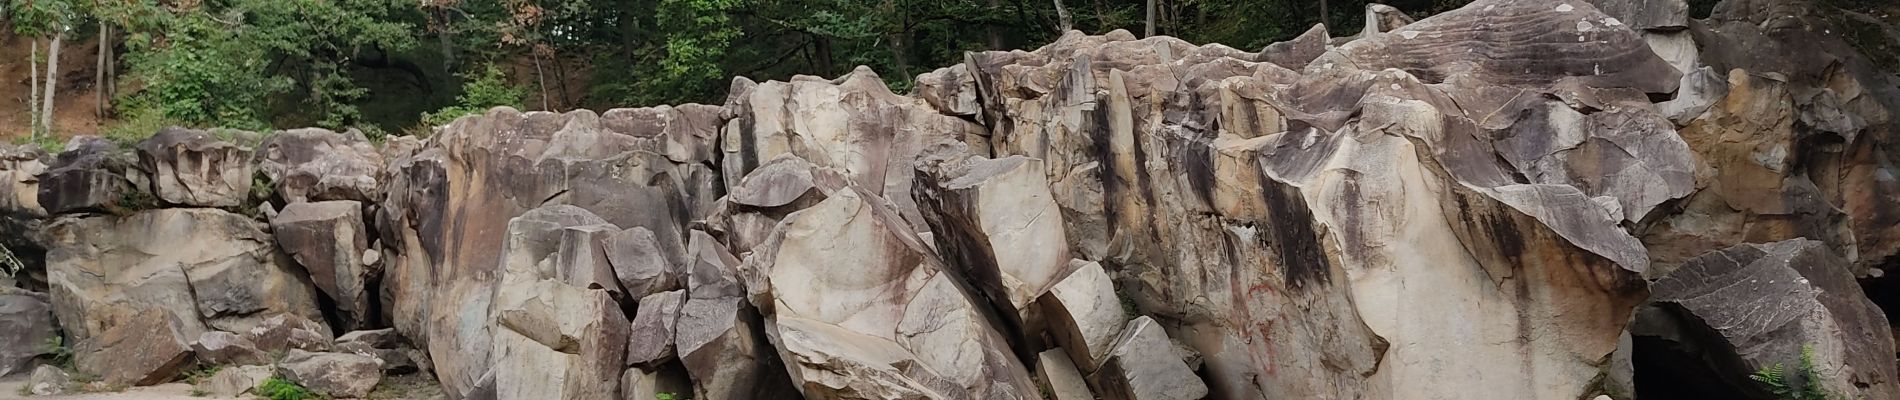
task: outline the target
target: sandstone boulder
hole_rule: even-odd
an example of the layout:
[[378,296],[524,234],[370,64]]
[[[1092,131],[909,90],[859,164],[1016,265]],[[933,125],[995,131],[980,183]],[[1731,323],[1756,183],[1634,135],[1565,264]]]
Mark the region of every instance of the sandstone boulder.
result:
[[[919,181],[915,193],[941,254],[949,265],[956,265],[994,309],[1003,310],[1006,324],[1022,327],[1030,306],[1072,271],[1061,211],[1050,192],[1041,161],[1021,156],[993,159],[978,159],[962,151],[949,150],[935,153],[920,163]],[[1029,333],[1019,333],[1012,341],[1027,342]]]
[[1061,349],[1052,349],[1038,354],[1037,377],[1041,384],[1046,385],[1049,389],[1049,398],[1057,400],[1090,400],[1095,399],[1094,394],[1090,391],[1082,374],[1071,361],[1067,352]]
[[108,327],[94,336],[78,342],[74,348],[74,362],[78,370],[95,375],[108,386],[151,385],[167,382],[181,375],[192,364],[192,353],[177,317],[161,310],[148,308],[107,321]]
[[764,334],[764,322],[756,308],[747,301],[745,288],[737,275],[739,261],[725,249],[702,234],[695,234],[687,280],[687,297],[680,306],[679,317],[675,323],[675,352],[695,385],[696,398],[722,399],[771,398],[790,396],[797,391],[784,373],[785,369]]
[[[1647,384],[1728,391],[1708,394],[1728,398],[1765,399],[1777,398],[1751,376],[1757,371],[1777,365],[1786,375],[1817,380],[1825,392],[1849,398],[1893,398],[1900,389],[1893,356],[1895,347],[1886,316],[1860,290],[1852,275],[1842,266],[1848,263],[1818,241],[1799,239],[1763,244],[1737,245],[1688,260],[1680,268],[1654,282],[1651,300],[1632,327],[1639,363],[1638,392]],[[1643,367],[1672,369],[1646,375],[1679,377],[1676,382],[1643,382]],[[1812,362],[1812,371],[1801,371],[1804,358]]]
[[42,217],[46,215],[46,210],[40,206],[38,191],[40,179],[38,175],[46,171],[47,167],[43,160],[46,156],[45,151],[33,145],[23,145],[17,146],[0,144],[0,214],[6,214]]
[[270,355],[257,347],[255,343],[237,334],[221,331],[206,331],[190,344],[192,351],[200,362],[212,365],[268,365],[273,361]]
[[1324,53],[1327,49],[1330,39],[1325,24],[1316,24],[1295,38],[1288,41],[1273,43],[1261,50],[1259,57],[1260,61],[1268,62],[1290,70],[1296,71],[1304,69],[1306,65]]
[[287,202],[294,203],[309,201],[342,200],[369,201],[379,200],[383,191],[379,183],[384,162],[382,154],[360,132],[353,130],[343,133],[317,128],[308,128],[277,132],[266,137],[256,150],[257,168],[268,178],[276,193]]
[[[626,291],[629,297],[638,299],[683,287],[685,249],[681,247],[662,248],[663,244],[652,231],[640,226],[609,234],[604,245],[605,255],[612,268],[612,274]],[[670,246],[679,246],[678,242],[671,242]]]
[[320,323],[295,314],[278,314],[264,320],[251,329],[242,333],[243,338],[252,342],[260,349],[268,353],[280,353],[294,349],[310,352],[322,352],[331,350],[334,341],[329,329]]
[[46,225],[48,243],[47,264],[55,313],[74,341],[83,341],[108,327],[103,323],[138,310],[159,309],[174,318],[186,338],[197,338],[208,327],[233,332],[248,332],[271,316],[290,313],[307,319],[320,318],[314,290],[307,278],[276,251],[273,241],[257,222],[243,216],[215,209],[150,209],[126,216],[67,216]]
[[682,289],[649,295],[640,299],[637,310],[632,321],[627,350],[627,364],[643,368],[651,368],[674,357],[675,353],[675,335],[677,322],[681,317],[681,308],[686,299],[686,292]]
[[[747,261],[750,273],[762,276],[759,283],[744,286],[768,313],[768,330],[801,392],[810,397],[926,397],[1019,399],[1037,396],[1027,371],[993,322],[997,317],[957,283],[962,278],[942,265],[896,212],[878,198],[848,187],[810,208],[791,213],[772,236]],[[839,243],[852,243],[851,251],[835,251]],[[686,315],[695,314],[689,303]]]
[[140,191],[135,191],[132,179],[142,179],[142,176],[129,175],[133,161],[111,141],[96,136],[83,136],[70,139],[65,150],[47,162],[46,168],[39,176],[37,203],[48,213],[57,214],[106,210],[110,208],[151,205],[121,204],[150,195]]
[[1079,366],[1085,371],[1094,371],[1105,359],[1128,319],[1110,278],[1099,263],[1071,259],[1070,263],[1076,265],[1074,272],[1051,288],[1050,292],[1042,296],[1039,302],[1047,329],[1058,345],[1068,352],[1072,367]]
[[220,139],[211,132],[174,127],[167,127],[134,146],[139,160],[139,167],[152,193],[167,204],[203,207],[237,207],[246,200],[250,192],[254,167],[251,150]]
[[319,353],[293,349],[277,365],[278,373],[285,378],[321,395],[337,398],[361,398],[367,396],[383,378],[382,369],[376,359],[362,355],[339,353]]
[[[625,362],[629,325],[619,305],[601,285],[616,285],[600,251],[599,239],[576,239],[577,228],[589,232],[618,231],[599,217],[578,207],[562,205],[535,209],[510,222],[507,234],[509,238],[503,257],[506,263],[495,294],[492,316],[496,325],[490,353],[497,399],[608,399],[615,398]],[[594,249],[581,262],[572,256],[577,240]],[[606,271],[604,277],[586,271]]]
[[1181,359],[1163,330],[1151,317],[1143,316],[1130,321],[1110,351],[1102,367],[1091,376],[1104,399],[1198,399],[1208,395],[1208,388]]
[[238,398],[251,391],[274,375],[272,367],[260,365],[247,365],[222,369],[197,384],[196,388],[215,398]]
[[35,358],[49,350],[48,345],[58,338],[50,306],[43,295],[25,292],[7,293],[5,288],[0,288],[0,377],[27,371]]
[[72,384],[70,375],[57,367],[49,365],[41,365],[33,370],[27,384],[27,392],[36,396],[47,396],[64,394]]
[[290,202],[271,221],[272,233],[278,246],[307,271],[310,279],[320,291],[330,299],[344,319],[345,328],[361,327],[371,323],[375,311],[370,308],[370,284],[381,272],[361,258],[367,249],[370,234],[365,227],[361,204],[355,201]]
[[396,349],[402,347],[404,340],[401,335],[392,328],[383,328],[385,329],[361,330],[348,332],[336,338],[335,343],[339,346],[350,344],[358,344],[375,349]]

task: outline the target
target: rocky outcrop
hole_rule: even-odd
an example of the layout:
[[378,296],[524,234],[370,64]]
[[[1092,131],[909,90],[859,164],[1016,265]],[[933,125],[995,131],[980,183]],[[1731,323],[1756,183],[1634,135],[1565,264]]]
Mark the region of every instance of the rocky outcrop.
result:
[[0,213],[36,217],[46,216],[46,211],[39,203],[38,189],[40,180],[39,175],[49,167],[42,160],[47,157],[44,151],[33,145],[0,145]]
[[237,207],[246,200],[250,192],[254,167],[251,150],[219,139],[210,132],[173,127],[168,127],[135,145],[140,170],[149,189],[159,199],[169,204],[203,207]]
[[[432,369],[450,398],[994,398],[1151,398],[1574,399],[1642,392],[1658,379],[1741,398],[1760,395],[1747,373],[1798,358],[1805,343],[1829,390],[1872,398],[1893,397],[1892,338],[1853,280],[1883,288],[1896,244],[1890,120],[1900,89],[1833,37],[1815,9],[1797,0],[1726,0],[1709,19],[1691,19],[1677,0],[1485,0],[1419,21],[1388,5],[1368,5],[1361,33],[1333,38],[1322,25],[1258,53],[1161,37],[1071,32],[1034,51],[982,51],[918,77],[912,95],[898,95],[866,67],[833,79],[804,76],[764,83],[736,77],[724,104],[545,113],[499,108],[455,121],[428,138],[396,137],[377,148],[353,132],[302,130],[275,133],[248,155],[176,131],[147,142],[140,174],[128,154],[86,138],[55,159],[0,151],[0,194],[36,191],[33,202],[5,199],[7,242],[45,243],[51,307],[90,363],[125,363],[120,382],[152,382],[176,376],[178,355],[215,363],[253,363],[257,353],[295,352],[298,381],[335,396],[361,396],[380,375]],[[222,179],[250,173],[218,157],[252,158],[276,194],[262,211],[270,223],[212,208],[144,208],[224,206]],[[325,319],[347,329],[391,326],[332,340]],[[10,235],[21,228],[50,215],[42,236]]]
[[342,133],[316,128],[306,128],[273,133],[264,139],[255,152],[257,168],[269,181],[276,194],[289,203],[332,200],[375,201],[380,200],[383,189],[378,180],[382,177],[384,162],[382,154],[358,131],[352,130]]
[[1789,376],[1809,375],[1797,379],[1816,380],[1825,392],[1848,398],[1893,398],[1900,389],[1893,360],[1895,345],[1887,319],[1878,307],[1863,295],[1842,260],[1821,242],[1798,239],[1766,244],[1737,245],[1685,261],[1680,268],[1654,282],[1652,299],[1632,327],[1639,355],[1652,367],[1672,369],[1658,374],[1680,377],[1673,383],[1651,382],[1647,384],[1726,389],[1728,393],[1708,393],[1728,398],[1769,399],[1778,398],[1750,375],[1773,366]]
[[28,292],[12,292],[0,287],[0,377],[27,371],[34,359],[50,350],[48,343],[56,343],[57,336],[51,307],[43,296]]
[[243,333],[278,314],[294,314],[310,320],[321,320],[314,291],[307,278],[278,253],[270,236],[262,230],[262,224],[247,217],[215,209],[173,208],[142,211],[128,216],[61,216],[45,227],[49,241],[47,261],[55,313],[72,339],[83,342],[111,326],[106,322],[147,309],[160,310],[176,320],[184,337],[195,339],[208,328]]
[[34,369],[28,381],[27,392],[36,396],[46,396],[63,394],[72,383],[70,375],[57,367],[49,365],[42,365]]

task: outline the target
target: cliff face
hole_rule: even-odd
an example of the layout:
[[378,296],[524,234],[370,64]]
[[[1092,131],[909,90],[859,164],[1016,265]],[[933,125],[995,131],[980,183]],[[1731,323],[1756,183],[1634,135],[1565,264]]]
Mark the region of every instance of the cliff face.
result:
[[[173,379],[212,336],[269,350],[298,349],[304,376],[340,377],[350,356],[431,370],[451,398],[608,399],[691,392],[695,398],[1087,398],[1568,399],[1667,395],[1684,384],[1765,399],[1773,394],[1748,374],[1808,357],[1815,366],[1801,378],[1848,397],[1900,397],[1888,320],[1854,280],[1877,282],[1895,251],[1894,111],[1900,108],[1897,82],[1831,35],[1813,5],[1791,1],[1725,1],[1710,19],[1690,19],[1680,1],[1484,1],[1414,22],[1386,6],[1369,7],[1366,33],[1334,40],[1319,29],[1258,53],[1167,38],[1073,32],[1036,51],[983,52],[919,77],[915,94],[895,95],[867,68],[836,79],[735,80],[725,104],[552,113],[497,109],[450,123],[428,139],[396,138],[377,149],[358,136],[310,129],[269,135],[247,156],[203,132],[169,131],[137,147],[137,162],[101,143],[54,156],[0,151],[0,203],[24,222],[51,215],[42,233],[52,310],[104,376],[139,384]],[[381,327],[389,341],[336,340],[330,334]],[[309,379],[348,397],[368,386]],[[229,211],[265,199],[258,222]]]

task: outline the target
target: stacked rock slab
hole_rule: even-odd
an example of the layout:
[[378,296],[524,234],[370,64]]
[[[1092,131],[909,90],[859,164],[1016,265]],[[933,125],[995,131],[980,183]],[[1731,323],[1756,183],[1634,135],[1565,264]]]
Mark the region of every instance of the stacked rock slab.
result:
[[251,150],[220,139],[210,132],[173,127],[169,127],[136,144],[139,168],[150,191],[165,203],[196,207],[236,207],[246,200],[250,192],[254,167]]
[[1640,386],[1719,389],[1731,392],[1705,394],[1730,398],[1771,399],[1777,396],[1750,376],[1772,366],[1791,376],[1809,374],[1800,379],[1817,381],[1824,392],[1847,398],[1893,398],[1900,395],[1900,382],[1895,382],[1894,340],[1883,312],[1860,292],[1844,261],[1819,241],[1798,239],[1773,243],[1737,245],[1685,261],[1680,268],[1654,282],[1652,304],[1646,305],[1632,328],[1644,366],[1668,371],[1638,371],[1649,377],[1670,377],[1668,382],[1636,382]]
[[[612,110],[599,114],[582,110],[566,114],[524,113],[500,107],[483,116],[463,118],[445,127],[413,153],[397,152],[388,159],[386,193],[376,218],[380,241],[391,249],[384,259],[384,312],[403,335],[425,349],[450,396],[468,396],[491,371],[497,328],[491,328],[503,269],[509,221],[535,208],[567,204],[598,216],[594,218],[621,229],[642,228],[652,232],[659,248],[683,248],[687,222],[703,218],[693,199],[719,198],[722,187],[701,158],[714,140],[718,107],[691,106]],[[586,285],[553,291],[585,290]]]
[[[1102,36],[1069,35],[1035,52],[985,52],[969,57],[997,154],[1042,158],[1076,258],[1102,261],[1142,311],[1154,313],[1180,340],[1206,357],[1202,371],[1216,397],[1463,398],[1461,387],[1480,387],[1506,398],[1576,398],[1590,392],[1633,306],[1645,296],[1639,275],[1650,263],[1642,245],[1621,226],[1694,189],[1692,154],[1645,95],[1675,91],[1680,74],[1630,31],[1584,2],[1483,2],[1345,43],[1318,56],[1298,73],[1222,45],[1194,46],[1167,37],[1136,39],[1122,31]],[[1443,329],[1446,320],[1461,321],[1461,329]]]
[[361,203],[354,201],[334,201],[289,203],[271,220],[271,227],[278,246],[301,266],[318,289],[331,300],[341,314],[346,329],[364,327],[373,322],[374,310],[370,310],[370,284],[380,274],[375,265],[370,265],[361,258],[367,249],[370,232],[365,228]]

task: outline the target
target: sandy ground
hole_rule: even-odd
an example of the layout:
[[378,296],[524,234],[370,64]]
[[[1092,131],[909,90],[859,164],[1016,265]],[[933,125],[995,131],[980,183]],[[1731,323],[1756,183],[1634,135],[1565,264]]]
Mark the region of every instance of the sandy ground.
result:
[[[21,396],[22,390],[27,384],[29,374],[22,373],[0,378],[0,400],[200,400],[212,398],[191,396],[192,386],[179,382],[147,387],[134,387],[123,392],[109,393],[90,393],[53,396]],[[398,376],[387,376],[368,398],[374,400],[447,400],[445,396],[428,374],[409,374]],[[248,395],[243,398],[258,398]]]
[[27,384],[28,374],[22,373],[0,379],[0,400],[32,399],[41,400],[201,400],[206,398],[191,396],[192,387],[184,383],[173,383],[155,386],[131,388],[124,392],[112,393],[91,393],[71,395],[47,396],[21,396],[22,390]]

